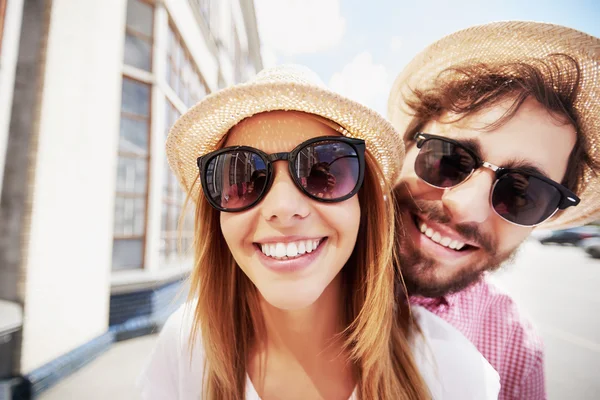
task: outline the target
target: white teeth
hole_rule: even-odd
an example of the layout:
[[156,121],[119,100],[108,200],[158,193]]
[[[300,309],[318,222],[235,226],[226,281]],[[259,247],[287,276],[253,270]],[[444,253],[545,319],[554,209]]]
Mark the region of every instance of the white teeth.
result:
[[261,244],[261,249],[264,254],[268,256],[270,255],[270,246],[267,244],[263,244],[262,246]]
[[306,252],[306,248],[305,243],[306,242],[302,241],[298,243],[298,254],[305,254]]
[[306,251],[307,253],[311,253],[313,249],[313,242],[311,241],[306,241]]
[[321,241],[321,238],[316,240],[303,240],[294,242],[284,243],[283,242],[268,244],[259,244],[259,247],[263,253],[267,256],[279,259],[286,258],[294,258],[307,253],[310,253],[316,249]]
[[447,237],[443,236],[438,232],[434,231],[433,229],[428,227],[425,223],[420,223],[419,230],[433,241],[443,246],[451,249],[458,250],[462,249],[465,245],[465,243],[455,240],[453,240]]
[[287,257],[294,257],[298,255],[298,249],[296,244],[292,242],[287,244],[286,253]]
[[276,246],[275,256],[279,258],[286,256],[286,245],[282,243],[277,243]]

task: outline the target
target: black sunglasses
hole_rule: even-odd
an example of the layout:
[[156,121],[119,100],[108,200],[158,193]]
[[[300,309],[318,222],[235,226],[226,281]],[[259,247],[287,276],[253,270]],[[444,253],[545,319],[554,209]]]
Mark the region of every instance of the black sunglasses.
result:
[[476,169],[483,167],[494,171],[496,179],[491,191],[490,200],[492,208],[500,217],[516,225],[530,227],[538,225],[552,217],[557,211],[579,204],[580,200],[574,193],[562,185],[542,175],[517,169],[502,168],[481,160],[477,155],[457,141],[439,136],[418,132],[414,137],[417,146],[420,150],[415,162],[415,171],[418,177],[430,185],[437,188],[452,188],[466,181]]
[[272,185],[274,177],[273,162],[288,160],[289,172],[297,188],[310,198],[321,202],[332,203],[344,201],[355,195],[361,187],[364,178],[365,160],[365,142],[361,139],[333,136],[325,136],[310,139],[302,143],[290,152],[267,154],[257,149],[246,146],[237,146],[225,148],[209,153],[197,159],[203,192],[211,205],[219,211],[230,212],[244,211],[258,204],[264,197]]

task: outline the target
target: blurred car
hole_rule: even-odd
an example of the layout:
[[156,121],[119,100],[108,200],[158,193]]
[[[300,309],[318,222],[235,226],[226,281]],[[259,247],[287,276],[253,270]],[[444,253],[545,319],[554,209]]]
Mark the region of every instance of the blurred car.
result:
[[600,258],[600,237],[595,237],[591,238],[585,239],[579,242],[578,246],[584,250],[585,252],[594,258]]
[[585,239],[600,237],[600,226],[590,225],[554,231],[548,233],[539,239],[540,243],[545,244],[565,244],[576,245],[581,241]]

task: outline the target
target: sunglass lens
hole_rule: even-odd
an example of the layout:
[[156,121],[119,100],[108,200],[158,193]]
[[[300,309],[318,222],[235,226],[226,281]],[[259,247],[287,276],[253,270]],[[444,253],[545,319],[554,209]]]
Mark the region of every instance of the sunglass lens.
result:
[[495,210],[500,216],[509,221],[520,225],[529,226],[533,226],[542,222],[551,216],[558,208],[561,199],[561,195],[558,189],[552,185],[538,178],[519,173],[507,173],[499,178],[494,187],[492,194],[492,204]]
[[258,154],[248,151],[230,151],[216,156],[209,161],[206,168],[206,188],[213,202],[223,210],[234,211],[249,207],[259,200],[267,185],[267,168],[265,160]]
[[470,153],[463,148],[454,144],[437,139],[429,139],[423,143],[415,162],[415,171],[418,176],[429,184],[437,187],[444,188],[455,186],[467,179],[476,166],[476,161]]
[[299,186],[310,195],[319,198],[331,200],[339,200],[349,195],[357,188],[360,172],[360,161],[357,152],[353,146],[344,142],[331,140],[327,140],[308,145],[299,151],[295,158],[292,172]]

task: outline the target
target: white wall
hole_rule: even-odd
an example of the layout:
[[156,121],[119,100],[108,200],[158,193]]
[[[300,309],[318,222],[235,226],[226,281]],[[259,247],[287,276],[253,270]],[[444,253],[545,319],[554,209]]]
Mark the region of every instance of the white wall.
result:
[[108,321],[113,225],[113,212],[119,127],[122,61],[126,4],[125,0],[54,0],[49,35],[35,176],[34,200],[26,272],[24,323],[22,355],[22,373],[26,373],[106,332]]
[[23,6],[23,0],[9,0],[7,5],[0,57],[0,194],[2,189],[6,153],[13,96],[15,72],[19,45]]

